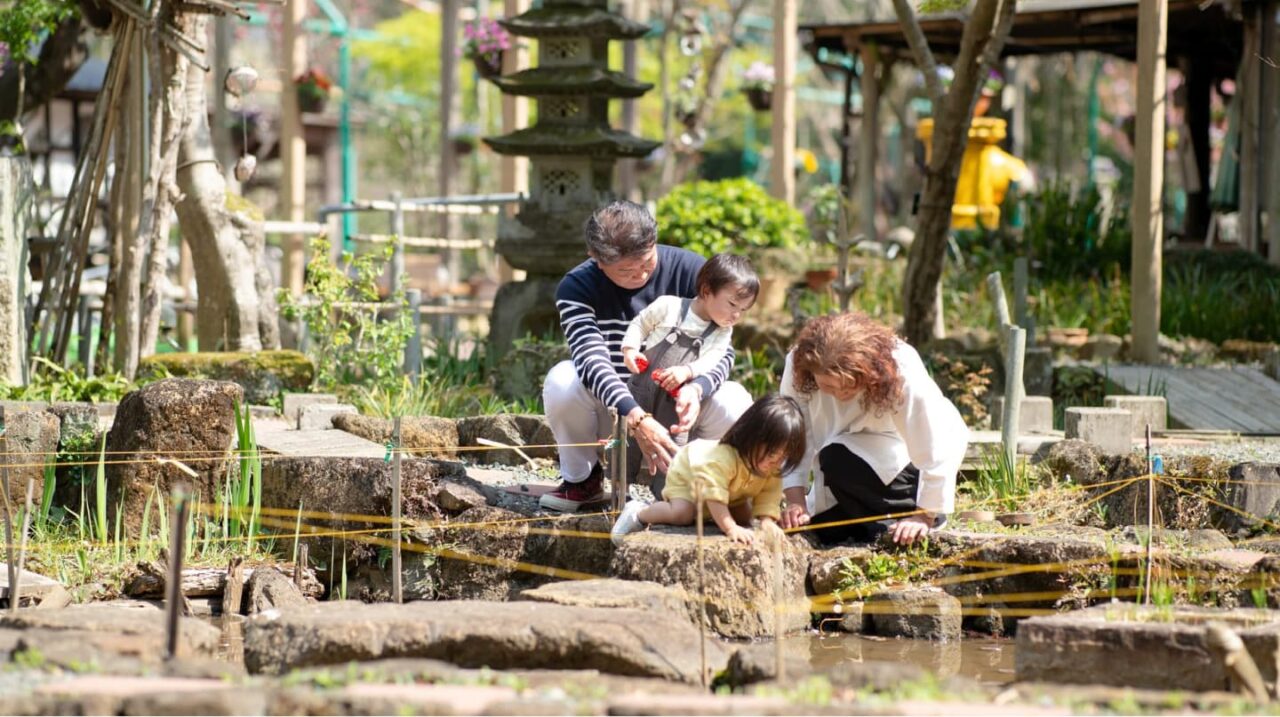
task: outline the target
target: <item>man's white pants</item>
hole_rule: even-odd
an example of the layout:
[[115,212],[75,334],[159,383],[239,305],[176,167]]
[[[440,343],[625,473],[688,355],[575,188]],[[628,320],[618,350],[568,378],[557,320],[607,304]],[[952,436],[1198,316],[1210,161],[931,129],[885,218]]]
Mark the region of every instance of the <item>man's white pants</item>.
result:
[[[543,398],[547,419],[559,445],[591,443],[612,436],[612,427],[608,410],[582,383],[571,361],[562,361],[552,368],[544,383]],[[754,401],[749,393],[739,383],[727,381],[707,399],[703,401],[699,417],[691,432],[690,439],[719,439]],[[588,477],[598,458],[598,446],[564,447],[559,449],[561,476],[569,482],[581,482]]]

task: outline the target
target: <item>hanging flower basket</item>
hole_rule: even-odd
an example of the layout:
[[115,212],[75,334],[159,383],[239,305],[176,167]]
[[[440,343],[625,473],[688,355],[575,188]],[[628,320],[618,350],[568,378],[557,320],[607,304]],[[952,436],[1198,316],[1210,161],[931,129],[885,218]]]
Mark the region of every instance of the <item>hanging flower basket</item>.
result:
[[300,113],[320,113],[324,111],[327,102],[330,97],[337,89],[327,74],[316,68],[310,68],[306,72],[294,79]]
[[297,92],[299,111],[303,113],[311,113],[316,114],[323,113],[327,104],[327,97],[318,95],[313,92],[305,91],[301,88]]
[[759,111],[770,111],[772,102],[772,94],[771,90],[760,88],[750,88],[745,91],[748,101],[754,110]]
[[501,75],[501,71],[503,59],[503,51],[496,51],[488,53],[474,55],[472,58],[474,65],[479,76],[484,79],[491,79]]

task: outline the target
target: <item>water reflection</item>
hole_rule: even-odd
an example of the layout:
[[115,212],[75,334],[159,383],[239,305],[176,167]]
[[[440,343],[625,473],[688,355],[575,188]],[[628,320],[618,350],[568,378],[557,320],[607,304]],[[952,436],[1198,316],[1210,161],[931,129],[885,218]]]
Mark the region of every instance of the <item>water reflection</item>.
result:
[[910,663],[941,676],[959,675],[987,684],[999,685],[1012,681],[1014,674],[1014,644],[1011,640],[983,639],[966,639],[943,643],[923,640],[887,639],[843,633],[832,633],[820,636],[815,634],[795,636],[787,639],[783,646],[785,652],[805,658],[819,672],[829,670],[844,662],[885,662]]

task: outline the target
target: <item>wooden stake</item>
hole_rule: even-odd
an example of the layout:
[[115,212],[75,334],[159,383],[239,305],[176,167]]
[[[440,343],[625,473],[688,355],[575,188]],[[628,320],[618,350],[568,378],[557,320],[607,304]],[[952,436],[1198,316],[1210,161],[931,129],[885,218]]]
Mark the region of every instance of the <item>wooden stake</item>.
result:
[[18,563],[14,581],[10,583],[10,593],[11,605],[20,606],[20,582],[24,570],[29,528],[30,528],[30,517],[35,480],[29,477],[27,482],[23,521],[20,536],[20,546],[18,554]]
[[1012,324],[1007,300],[1002,283],[1001,275],[999,271],[990,273],[987,277],[988,289],[995,306],[999,338],[1005,348],[1007,345],[1008,326]]
[[703,515],[704,505],[701,483],[694,482],[696,509],[696,552],[698,573],[699,615],[700,676],[702,685],[705,689],[708,684],[708,674],[706,650],[706,592],[704,558],[704,519]]
[[628,498],[628,470],[629,428],[625,416],[619,416],[616,423],[615,433],[617,438],[615,453],[617,466],[612,484],[613,496],[613,510],[619,514],[624,508]]
[[189,512],[189,504],[187,490],[184,484],[174,485],[171,494],[172,514],[174,518],[172,523],[168,562],[168,577],[166,583],[166,659],[173,660],[176,656],[179,633],[179,614],[182,609],[185,598],[181,590],[182,565],[185,546],[185,527]]
[[394,420],[393,435],[393,484],[392,507],[393,549],[392,555],[393,573],[393,595],[396,604],[403,603],[401,536],[401,493],[402,489],[401,476],[401,417],[397,416]]
[[1006,350],[1006,377],[1004,397],[1004,412],[1002,418],[1002,444],[1009,463],[1016,471],[1017,443],[1019,434],[1020,408],[1024,393],[1023,386],[1023,370],[1026,332],[1020,327],[1008,326],[1008,346]]
[[1146,459],[1148,486],[1148,534],[1146,554],[1145,583],[1146,587],[1145,594],[1145,604],[1151,604],[1151,588],[1152,562],[1154,538],[1154,495],[1155,483],[1151,455],[1151,425],[1147,423],[1145,433]]
[[241,612],[244,583],[244,573],[243,558],[238,556],[232,558],[227,569],[226,582],[224,586],[222,608],[224,616],[236,615]]
[[294,581],[299,590],[305,594],[303,590],[305,572],[309,564],[308,555],[309,551],[309,547],[306,543],[299,545],[299,556],[294,568]]
[[8,482],[9,476],[7,450],[7,442],[4,407],[0,404],[0,486],[3,490],[4,506],[3,505],[5,538],[6,560],[10,593],[9,608],[11,613],[16,613],[18,605],[14,595],[13,587],[18,583],[17,570],[17,563],[14,552],[14,538],[12,526],[11,503]]

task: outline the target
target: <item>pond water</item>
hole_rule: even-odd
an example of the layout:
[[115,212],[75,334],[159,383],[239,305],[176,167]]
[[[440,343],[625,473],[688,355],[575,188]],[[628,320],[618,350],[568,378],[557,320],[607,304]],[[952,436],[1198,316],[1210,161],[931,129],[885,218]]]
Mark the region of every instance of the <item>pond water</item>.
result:
[[[1014,641],[989,638],[965,638],[959,641],[943,643],[924,640],[895,639],[839,633],[808,633],[785,638],[783,648],[786,653],[806,659],[816,672],[828,671],[843,662],[877,662],[910,663],[941,676],[960,675],[988,685],[1002,685],[1014,679]],[[222,632],[216,659],[239,663],[244,661],[244,618],[216,617],[209,621]]]
[[944,643],[922,640],[897,639],[839,633],[830,633],[823,635],[809,634],[786,638],[783,650],[806,657],[816,671],[821,672],[845,661],[911,663],[941,676],[960,675],[988,685],[1001,685],[1014,680],[1014,641],[989,638],[965,638],[959,641]]

